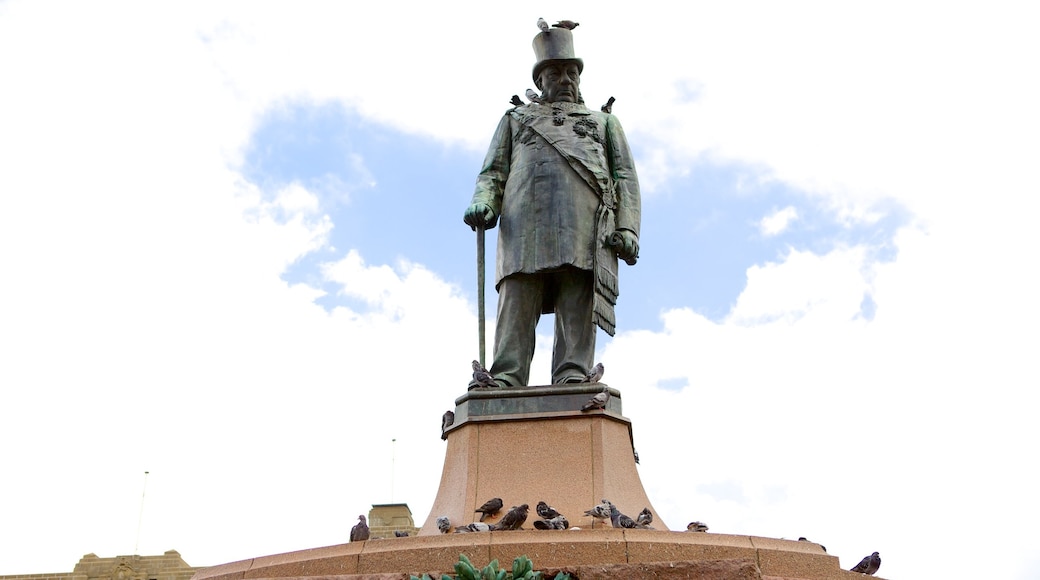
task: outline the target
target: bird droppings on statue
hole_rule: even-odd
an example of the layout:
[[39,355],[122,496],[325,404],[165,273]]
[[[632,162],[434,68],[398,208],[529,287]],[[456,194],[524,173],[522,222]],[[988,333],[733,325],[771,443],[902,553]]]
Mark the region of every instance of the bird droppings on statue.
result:
[[501,498],[496,497],[487,501],[474,511],[482,513],[478,521],[483,522],[487,516],[492,516],[500,511],[504,504]]
[[367,541],[370,537],[370,532],[365,515],[358,515],[359,522],[352,527],[351,529],[349,538],[350,542],[361,541]]

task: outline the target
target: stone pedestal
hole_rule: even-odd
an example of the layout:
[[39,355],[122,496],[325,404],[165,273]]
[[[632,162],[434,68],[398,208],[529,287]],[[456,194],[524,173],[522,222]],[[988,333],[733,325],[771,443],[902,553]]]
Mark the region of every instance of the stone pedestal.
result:
[[645,507],[654,514],[654,529],[667,529],[654,510],[644,490],[637,471],[632,443],[631,422],[621,414],[621,395],[614,389],[606,409],[581,412],[581,407],[605,386],[600,384],[551,387],[475,390],[456,400],[455,423],[447,430],[447,449],[438,495],[419,535],[437,535],[436,517],[447,515],[454,526],[462,526],[479,519],[475,509],[491,498],[501,497],[505,505],[502,512],[484,521],[494,523],[513,505],[528,504],[531,510],[525,528],[532,529],[537,501],[545,501],[567,517],[571,525],[579,528],[610,527],[609,523],[582,514],[606,498],[633,518]]
[[[599,384],[472,391],[456,400],[455,423],[446,430],[447,446],[440,487],[432,509],[417,537],[387,538],[255,558],[198,571],[192,580],[406,580],[411,575],[450,573],[462,553],[480,568],[495,560],[507,570],[515,557],[526,555],[551,578],[560,570],[567,570],[583,580],[625,578],[732,580],[850,580],[864,576],[839,569],[838,558],[826,554],[818,544],[747,536],[669,531],[651,506],[638,475],[633,452],[631,422],[621,414],[621,394],[614,389],[606,409],[581,413],[580,407],[604,387]],[[436,517],[447,514],[455,527],[477,520],[474,509],[493,497],[501,497],[506,507],[488,522],[497,521],[511,505],[530,504],[529,518],[521,531],[440,534],[436,527]],[[617,530],[582,513],[604,499],[608,499],[633,518],[645,506],[654,513],[654,530]],[[541,499],[554,506],[578,529],[545,531],[533,529],[536,503]]]

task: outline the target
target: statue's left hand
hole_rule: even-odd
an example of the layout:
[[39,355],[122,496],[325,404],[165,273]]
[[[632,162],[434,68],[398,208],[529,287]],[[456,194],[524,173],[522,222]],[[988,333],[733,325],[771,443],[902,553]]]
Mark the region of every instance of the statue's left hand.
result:
[[610,244],[615,250],[620,258],[630,265],[634,265],[638,259],[639,253],[639,249],[638,236],[630,230],[619,229],[614,231],[610,238]]

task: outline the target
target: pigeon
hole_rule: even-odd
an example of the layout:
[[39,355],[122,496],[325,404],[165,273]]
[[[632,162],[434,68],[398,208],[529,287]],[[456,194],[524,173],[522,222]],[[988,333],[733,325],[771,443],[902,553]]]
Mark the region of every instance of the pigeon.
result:
[[473,378],[474,384],[480,387],[496,387],[497,385],[488,371],[478,360],[472,360]]
[[636,520],[635,520],[638,525],[645,526],[649,526],[653,520],[653,516],[648,507],[645,507],[637,516]]
[[709,528],[706,524],[698,521],[694,521],[689,523],[687,527],[687,532],[707,532]]
[[511,531],[520,529],[527,518],[529,508],[528,504],[522,504],[519,506],[513,506],[500,520],[496,525],[496,530]]
[[548,23],[544,19],[540,17],[537,21],[537,25],[539,29],[543,32],[547,32],[549,31],[549,27]]
[[443,534],[447,534],[451,529],[451,523],[449,517],[446,515],[437,517],[436,522],[438,530]]
[[558,511],[554,508],[550,506],[544,501],[539,501],[536,507],[536,511],[538,515],[542,518],[547,520],[555,518],[560,515]]
[[[804,537],[799,537],[798,541],[806,542],[815,543],[817,542],[813,542]],[[827,552],[826,547],[821,544],[816,543],[823,549],[824,552]]]
[[495,525],[481,522],[475,522],[464,526],[459,526],[455,528],[454,533],[473,533],[493,531],[497,529]]
[[640,462],[640,458],[638,453],[634,448],[633,450],[634,460],[636,464],[639,464]]
[[442,419],[442,425],[441,427],[442,431],[441,438],[446,440],[447,436],[446,432],[449,427],[454,424],[454,411],[448,410],[443,414]]
[[610,114],[612,111],[612,106],[615,101],[615,99],[612,95],[605,104],[601,106],[601,111]]
[[409,533],[404,531],[395,530],[394,533],[395,537],[409,537]]
[[589,372],[583,380],[582,383],[596,383],[600,382],[604,374],[604,367],[602,363],[597,363]]
[[522,100],[521,100],[519,96],[514,94],[511,98],[510,101],[511,104],[517,107],[525,105],[524,104]]
[[474,511],[482,513],[479,520],[481,522],[485,521],[486,516],[493,515],[499,512],[503,506],[503,502],[501,498],[496,497],[489,500]]
[[351,542],[368,540],[370,536],[370,531],[366,521],[366,517],[363,515],[358,515],[359,522],[352,527],[349,538]]
[[595,524],[595,519],[610,519],[610,513],[611,503],[607,500],[603,498],[602,503],[584,512],[584,515],[591,516],[594,518],[593,523],[593,527]]
[[870,555],[863,558],[857,565],[850,569],[850,571],[863,573],[869,575],[874,575],[879,569],[881,562],[878,552],[875,551]]
[[533,524],[536,529],[545,530],[565,530],[569,528],[569,523],[565,517],[559,514],[558,516],[551,518],[536,520]]
[[610,510],[610,515],[612,526],[615,528],[628,528],[633,529],[637,527],[636,521],[624,514],[620,513],[616,506],[611,503]]
[[584,412],[596,409],[604,409],[610,397],[608,387],[604,387],[602,392],[599,393],[592,397],[586,404],[582,406],[581,411]]
[[525,95],[529,101],[536,103],[541,103],[542,99],[537,92],[529,88],[525,90]]
[[579,26],[579,23],[569,20],[562,20],[554,24],[553,27],[566,29],[571,30]]

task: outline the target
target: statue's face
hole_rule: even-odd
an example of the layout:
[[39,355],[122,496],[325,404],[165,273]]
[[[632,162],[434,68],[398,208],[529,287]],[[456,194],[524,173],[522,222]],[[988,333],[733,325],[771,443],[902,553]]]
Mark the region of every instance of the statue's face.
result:
[[540,73],[539,78],[545,102],[578,102],[578,88],[580,80],[580,74],[577,64],[571,63],[553,64],[545,67]]

